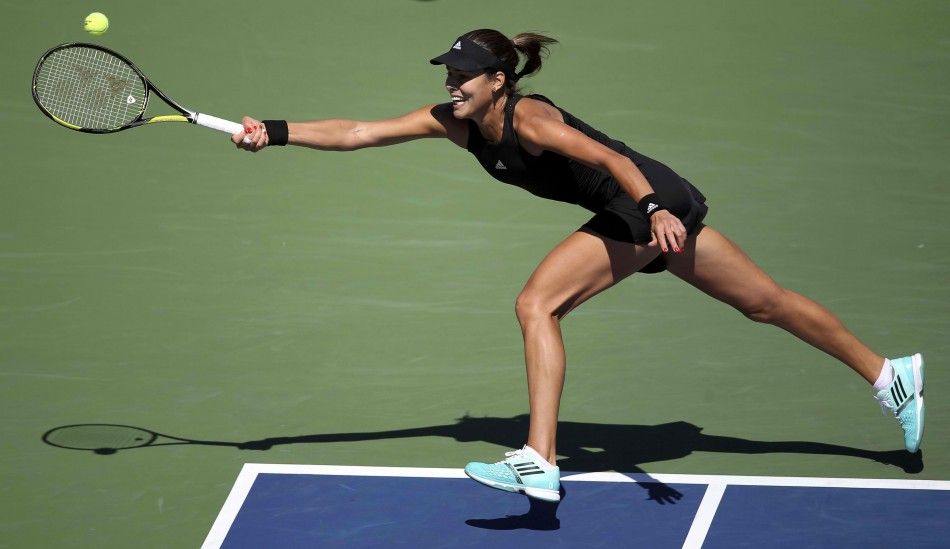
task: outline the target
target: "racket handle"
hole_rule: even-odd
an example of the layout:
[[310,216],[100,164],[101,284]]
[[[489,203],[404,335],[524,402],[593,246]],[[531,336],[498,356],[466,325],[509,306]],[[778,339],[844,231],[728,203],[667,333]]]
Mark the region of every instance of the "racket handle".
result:
[[[194,120],[197,125],[217,130],[233,135],[244,131],[244,127],[240,124],[210,115],[201,113],[195,113]],[[246,136],[243,142],[248,143],[251,142]]]

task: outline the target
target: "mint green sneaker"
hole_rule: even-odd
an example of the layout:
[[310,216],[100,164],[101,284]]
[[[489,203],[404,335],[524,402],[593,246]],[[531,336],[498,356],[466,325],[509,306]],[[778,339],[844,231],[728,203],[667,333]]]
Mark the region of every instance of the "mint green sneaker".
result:
[[465,473],[472,479],[487,486],[506,491],[524,494],[531,498],[554,502],[560,501],[559,468],[551,465],[532,448],[526,445],[522,449],[508,452],[505,460],[491,464],[472,462],[465,466]]
[[889,387],[878,392],[876,397],[879,401],[883,411],[888,410],[893,413],[904,432],[905,447],[908,452],[915,453],[918,449],[923,435],[925,412],[923,393],[924,379],[924,363],[920,353],[912,356],[889,360],[894,372],[894,379]]

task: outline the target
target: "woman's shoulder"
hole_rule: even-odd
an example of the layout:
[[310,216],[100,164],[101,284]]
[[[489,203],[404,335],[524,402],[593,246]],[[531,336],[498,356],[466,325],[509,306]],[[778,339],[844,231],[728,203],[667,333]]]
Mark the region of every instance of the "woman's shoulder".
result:
[[516,110],[523,105],[528,105],[528,108],[536,108],[551,107],[557,110],[557,107],[554,102],[545,96],[538,94],[530,94],[528,95],[515,95],[511,97],[516,101]]
[[514,110],[513,117],[514,126],[517,131],[520,124],[536,122],[549,119],[563,123],[564,119],[562,112],[551,100],[544,96],[533,94],[518,97]]

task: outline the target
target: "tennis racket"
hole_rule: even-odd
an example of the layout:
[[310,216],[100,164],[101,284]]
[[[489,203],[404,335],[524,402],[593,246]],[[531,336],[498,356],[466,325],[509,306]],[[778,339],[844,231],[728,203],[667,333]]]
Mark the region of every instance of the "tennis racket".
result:
[[[112,133],[143,125],[164,122],[186,122],[232,134],[244,131],[241,124],[184,108],[161,91],[129,60],[118,53],[98,45],[83,43],[69,43],[54,47],[42,55],[35,68],[32,83],[32,93],[35,103],[45,115],[66,128],[89,133]],[[179,113],[145,117],[151,91]]]

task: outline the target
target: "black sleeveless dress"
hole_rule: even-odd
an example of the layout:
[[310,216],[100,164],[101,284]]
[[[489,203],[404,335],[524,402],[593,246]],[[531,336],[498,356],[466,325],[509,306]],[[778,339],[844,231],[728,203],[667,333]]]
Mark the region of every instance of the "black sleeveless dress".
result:
[[[538,156],[531,155],[521,147],[513,127],[514,109],[523,96],[513,95],[507,100],[502,138],[499,143],[489,143],[480,132],[477,125],[470,119],[467,148],[491,176],[505,183],[520,187],[539,197],[579,205],[596,214],[580,228],[608,238],[628,243],[645,244],[652,239],[649,220],[640,212],[635,201],[625,192],[610,174],[587,166],[567,157],[548,151]],[[550,104],[560,111],[566,124],[613,150],[631,159],[644,175],[670,212],[681,220],[689,234],[693,234],[699,227],[708,210],[703,194],[686,180],[662,163],[636,152],[620,141],[610,138],[557,106],[550,100],[539,94],[526,96]],[[661,255],[641,272],[660,272],[666,268]]]

